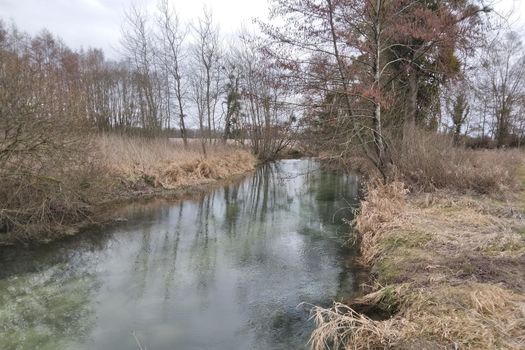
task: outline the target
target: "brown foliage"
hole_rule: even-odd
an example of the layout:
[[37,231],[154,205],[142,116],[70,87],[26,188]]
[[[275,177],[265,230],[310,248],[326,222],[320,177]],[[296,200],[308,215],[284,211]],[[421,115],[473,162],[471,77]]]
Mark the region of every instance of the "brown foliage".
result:
[[249,152],[225,145],[212,145],[205,160],[198,145],[191,144],[187,147],[166,138],[147,139],[111,136],[92,136],[93,129],[141,130],[144,134],[153,134],[166,124],[169,128],[169,118],[156,112],[155,101],[148,101],[148,110],[137,112],[144,103],[137,101],[142,95],[133,92],[133,81],[141,77],[127,70],[124,65],[113,65],[105,60],[101,51],[90,49],[87,53],[70,51],[60,40],[45,31],[33,37],[20,32],[15,28],[6,29],[0,20],[0,242],[31,239],[46,240],[70,230],[72,225],[92,218],[93,205],[126,194],[137,195],[155,188],[172,189],[185,185],[198,184],[251,170],[256,164]]
[[68,150],[73,153],[66,157],[63,153],[45,154],[40,157],[40,167],[32,169],[25,168],[18,173],[12,168],[0,168],[0,242],[27,241],[35,240],[42,241],[51,240],[76,231],[72,228],[77,224],[93,220],[96,206],[101,203],[123,198],[142,196],[169,190],[176,190],[182,187],[202,184],[244,173],[254,168],[257,162],[250,152],[221,142],[210,148],[206,159],[201,153],[199,140],[195,140],[187,146],[177,140],[109,135],[84,136],[85,149]]
[[78,85],[74,77],[77,57],[66,49],[48,33],[45,32],[29,41],[13,33],[0,39],[0,226],[0,232],[18,231],[21,238],[31,235],[36,229],[50,233],[56,228],[84,217],[89,211],[79,191],[84,179],[91,174],[89,155],[89,144],[80,131],[85,130],[86,125],[81,117],[81,108]]

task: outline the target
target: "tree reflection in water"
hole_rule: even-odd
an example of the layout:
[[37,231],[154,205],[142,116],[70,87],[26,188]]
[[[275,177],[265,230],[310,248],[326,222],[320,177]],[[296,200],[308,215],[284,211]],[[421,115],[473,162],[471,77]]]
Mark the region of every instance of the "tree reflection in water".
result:
[[0,293],[3,303],[0,309],[0,349],[32,348],[29,343],[42,347],[78,349],[128,349],[136,347],[130,331],[135,331],[144,346],[153,349],[299,349],[305,346],[311,326],[307,310],[296,307],[300,302],[323,304],[351,292],[354,287],[353,270],[344,265],[353,253],[342,245],[349,227],[342,225],[341,218],[348,218],[357,202],[358,183],[356,177],[331,174],[320,171],[315,161],[280,161],[261,167],[245,180],[225,186],[197,199],[174,203],[157,202],[130,206],[129,221],[95,234],[86,234],[64,242],[36,249],[18,256],[19,248],[0,255],[0,263],[8,268],[0,275]]

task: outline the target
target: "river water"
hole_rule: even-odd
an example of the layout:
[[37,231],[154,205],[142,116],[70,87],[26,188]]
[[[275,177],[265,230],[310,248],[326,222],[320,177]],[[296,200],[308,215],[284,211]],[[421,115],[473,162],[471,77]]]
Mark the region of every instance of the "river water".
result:
[[0,248],[0,349],[102,349],[112,350],[146,348],[150,350],[225,349],[305,349],[313,325],[309,317],[309,304],[327,305],[352,293],[356,288],[355,271],[352,265],[353,251],[343,245],[350,229],[342,220],[351,218],[358,199],[358,179],[354,176],[338,175],[321,171],[314,160],[283,160],[260,168],[244,179],[217,189],[196,199],[177,202],[160,201],[131,205],[122,211],[126,221],[48,245],[25,248]]

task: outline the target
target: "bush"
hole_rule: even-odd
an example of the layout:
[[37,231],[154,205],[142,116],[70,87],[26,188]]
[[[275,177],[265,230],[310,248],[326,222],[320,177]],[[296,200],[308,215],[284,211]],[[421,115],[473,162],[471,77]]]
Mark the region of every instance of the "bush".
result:
[[413,189],[422,190],[431,190],[439,188],[448,188],[462,191],[471,190],[481,193],[499,192],[512,188],[516,183],[518,169],[522,157],[518,150],[476,150],[468,149],[463,146],[455,146],[452,138],[448,135],[438,134],[419,130],[415,130],[405,139],[409,141],[393,143],[391,151],[394,168],[394,175],[401,176],[404,182]]
[[[53,153],[44,147],[29,153],[10,154],[9,161],[0,162],[0,205],[0,244],[17,240],[25,241],[36,240],[42,241],[55,239],[71,231],[72,226],[94,218],[93,209],[97,204],[118,199],[151,194],[160,190],[172,190],[187,186],[201,184],[243,173],[255,168],[255,158],[246,150],[220,142],[209,148],[206,159],[201,151],[200,140],[190,140],[189,145],[184,147],[182,141],[162,137],[154,138],[134,137],[114,134],[90,135],[85,131],[81,137],[63,147],[55,147]],[[0,151],[4,144],[0,141]]]
[[0,172],[0,234],[11,233],[16,240],[28,240],[38,235],[40,240],[52,239],[56,235],[62,234],[70,224],[85,220],[91,214],[91,208],[85,194],[88,190],[91,195],[96,192],[93,179],[98,176],[99,172],[92,168],[92,164],[84,156],[82,162],[71,159],[58,159],[50,155],[47,159],[40,158],[39,166],[28,166],[16,168],[13,166],[2,168]]

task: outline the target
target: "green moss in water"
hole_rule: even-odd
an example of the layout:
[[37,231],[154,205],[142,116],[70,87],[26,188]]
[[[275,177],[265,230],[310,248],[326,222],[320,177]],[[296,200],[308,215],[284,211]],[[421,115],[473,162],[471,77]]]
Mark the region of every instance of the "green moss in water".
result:
[[47,271],[42,275],[36,274],[24,275],[0,281],[0,349],[10,350],[19,349],[64,349],[70,344],[80,339],[89,332],[91,325],[92,313],[89,308],[88,295],[94,281],[89,277],[81,277],[67,280],[64,284],[56,283],[57,276]]

